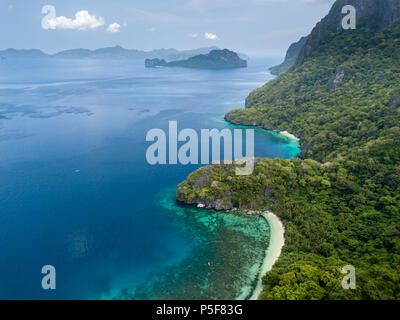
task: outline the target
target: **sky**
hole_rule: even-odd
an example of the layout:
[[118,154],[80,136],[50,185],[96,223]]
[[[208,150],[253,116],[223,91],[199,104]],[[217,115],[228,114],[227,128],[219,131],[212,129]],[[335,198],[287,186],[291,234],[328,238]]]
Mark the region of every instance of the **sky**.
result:
[[289,45],[310,32],[317,22],[321,20],[329,11],[334,0],[28,0],[0,0],[0,49],[14,48],[19,49],[40,49],[48,53],[54,53],[62,50],[80,48],[94,49],[118,45],[131,49],[148,50],[161,48],[192,49],[211,46],[239,51],[252,56],[284,56]]

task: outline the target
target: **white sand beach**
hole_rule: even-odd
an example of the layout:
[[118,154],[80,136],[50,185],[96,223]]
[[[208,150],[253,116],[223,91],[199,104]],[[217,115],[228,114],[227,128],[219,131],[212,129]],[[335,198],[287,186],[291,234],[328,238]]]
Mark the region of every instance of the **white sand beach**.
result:
[[270,240],[269,245],[267,249],[258,278],[257,284],[249,300],[256,300],[261,292],[262,290],[262,278],[267,272],[271,270],[273,266],[278,259],[281,253],[282,248],[284,244],[284,227],[280,219],[276,215],[271,212],[267,211],[268,212],[261,213],[268,222],[270,226]]
[[300,141],[300,139],[294,135],[290,133],[287,131],[280,131],[279,133],[284,136],[285,136],[290,139],[297,140],[295,141]]

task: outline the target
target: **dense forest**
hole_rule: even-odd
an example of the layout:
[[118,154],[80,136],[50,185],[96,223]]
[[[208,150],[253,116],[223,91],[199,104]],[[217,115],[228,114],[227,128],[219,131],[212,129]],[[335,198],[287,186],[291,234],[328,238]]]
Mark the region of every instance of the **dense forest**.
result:
[[[273,130],[286,130],[301,138],[302,152],[299,159],[258,159],[254,173],[248,176],[235,176],[234,165],[215,165],[204,167],[193,173],[178,188],[177,199],[186,202],[202,202],[243,209],[269,209],[281,218],[285,228],[285,245],[279,260],[264,277],[264,287],[260,299],[400,299],[400,23],[381,29],[373,24],[361,21],[355,30],[328,30],[318,45],[304,61],[250,94],[246,102],[246,108],[232,111],[225,118],[232,123],[255,126]],[[341,270],[344,265],[353,265],[356,269],[356,290],[344,290],[341,285],[342,277]]]

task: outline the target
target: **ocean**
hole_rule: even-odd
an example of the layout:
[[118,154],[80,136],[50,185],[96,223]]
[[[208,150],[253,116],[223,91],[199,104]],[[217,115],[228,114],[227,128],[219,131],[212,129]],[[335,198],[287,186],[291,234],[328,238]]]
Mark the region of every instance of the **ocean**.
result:
[[[0,299],[231,299],[248,297],[255,283],[262,259],[269,240],[269,226],[262,217],[214,212],[176,204],[174,196],[178,184],[200,165],[149,165],[146,160],[146,150],[151,143],[146,142],[146,132],[155,128],[167,130],[169,121],[177,121],[179,129],[190,128],[195,130],[236,127],[223,121],[223,115],[230,110],[242,107],[249,92],[272,79],[267,69],[278,59],[250,59],[248,68],[232,70],[198,70],[167,68],[145,69],[143,60],[88,60],[24,59],[0,59]],[[298,144],[258,128],[255,134],[255,156],[288,158],[298,155]],[[56,290],[44,290],[41,285],[43,265],[53,265],[56,270]]]

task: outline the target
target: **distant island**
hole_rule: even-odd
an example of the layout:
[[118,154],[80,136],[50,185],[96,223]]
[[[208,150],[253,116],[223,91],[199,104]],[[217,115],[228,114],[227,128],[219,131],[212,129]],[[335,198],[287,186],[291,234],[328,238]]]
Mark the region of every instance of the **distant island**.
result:
[[120,46],[116,46],[114,47],[102,48],[95,50],[77,49],[62,51],[53,56],[57,58],[67,58],[71,59],[78,58],[103,59],[133,59],[156,58],[164,59],[170,61],[185,59],[200,54],[205,54],[217,48],[215,47],[209,47],[180,51],[172,48],[170,49],[158,49],[149,51],[145,51],[133,49],[126,49]]
[[213,50],[207,54],[202,54],[191,57],[185,60],[180,60],[176,61],[168,62],[163,59],[145,59],[145,66],[149,68],[152,67],[181,67],[188,68],[211,69],[218,69],[241,68],[247,68],[247,61],[240,58],[238,54],[234,52],[227,49],[222,50]]
[[[78,49],[65,50],[54,54],[49,54],[37,49],[14,49],[12,48],[0,51],[0,59],[17,58],[42,58],[65,59],[147,59],[163,59],[168,62],[173,61],[187,59],[194,56],[208,53],[213,50],[218,50],[219,48],[214,46],[188,50],[178,50],[173,48],[167,49],[158,49],[147,51],[132,49],[127,49],[120,46],[116,46],[112,47],[109,47],[92,50],[80,48]],[[241,53],[237,54],[243,59],[250,59],[247,55]]]

